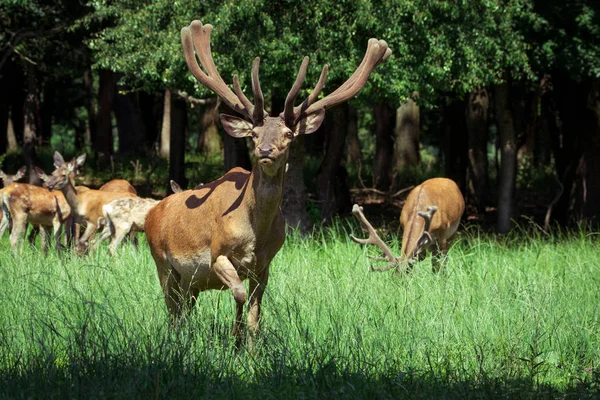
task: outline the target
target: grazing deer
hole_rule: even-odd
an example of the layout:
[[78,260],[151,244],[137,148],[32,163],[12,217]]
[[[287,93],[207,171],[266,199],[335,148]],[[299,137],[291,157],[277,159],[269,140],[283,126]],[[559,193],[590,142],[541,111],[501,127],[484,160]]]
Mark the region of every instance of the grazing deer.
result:
[[433,265],[433,272],[438,272],[448,248],[448,242],[455,234],[465,208],[464,199],[458,187],[452,180],[444,178],[432,178],[415,187],[409,194],[401,211],[400,222],[403,227],[402,250],[402,257],[396,257],[377,234],[362,212],[362,208],[355,204],[352,211],[355,216],[369,233],[369,237],[365,239],[359,239],[350,235],[355,242],[362,244],[373,244],[381,249],[389,263],[386,267],[380,268],[371,267],[374,271],[384,271],[394,268],[399,272],[408,270],[412,261],[417,257],[424,258],[424,250],[431,248],[434,256]]
[[[242,335],[242,315],[247,293],[242,281],[249,278],[249,291],[247,327],[251,335],[258,330],[262,297],[268,280],[270,263],[285,241],[285,222],[280,208],[283,191],[283,182],[290,145],[296,136],[313,133],[322,124],[326,110],[355,96],[365,84],[372,70],[390,55],[391,51],[385,42],[371,39],[362,62],[353,75],[333,93],[317,101],[325,81],[328,67],[324,66],[316,87],[301,105],[293,107],[305,77],[308,65],[308,57],[304,58],[294,84],[287,96],[283,113],[272,117],[264,110],[264,101],[258,77],[260,58],[255,58],[252,69],[254,104],[242,93],[237,75],[233,76],[234,92],[229,88],[217,71],[210,51],[210,35],[213,27],[194,20],[189,26],[182,29],[181,34],[185,58],[189,69],[199,82],[216,93],[231,108],[244,118],[221,114],[220,119],[227,133],[236,138],[251,137],[255,144],[254,153],[257,160],[251,172],[238,168],[232,169],[219,179],[196,188],[168,196],[149,212],[146,221],[146,236],[155,262],[168,309],[173,317],[179,316],[185,308],[193,306],[200,291],[211,289],[231,289],[236,303],[236,317],[233,331],[239,340]],[[194,49],[205,71],[201,70],[194,54]]]
[[147,215],[151,209],[155,207],[159,202],[158,200],[135,197],[133,198],[125,198],[114,200],[102,207],[104,217],[106,221],[105,229],[98,241],[99,242],[111,236],[112,238],[109,248],[110,252],[114,255],[117,247],[128,234],[134,234],[137,232],[143,232]]
[[62,192],[71,208],[75,222],[85,225],[85,229],[84,233],[78,241],[78,249],[81,254],[88,247],[89,241],[97,230],[103,218],[102,207],[115,199],[137,197],[129,192],[110,192],[90,189],[82,192],[77,192],[75,188],[74,181],[76,169],[81,167],[85,161],[86,155],[83,154],[66,163],[59,152],[54,152],[54,164],[56,168],[49,177],[38,168],[35,169],[38,175],[45,183],[48,188],[53,191],[58,189]]
[[11,223],[11,219],[7,209],[3,205],[3,200],[4,192],[8,190],[10,185],[14,182],[18,181],[24,177],[26,170],[26,166],[22,166],[14,175],[4,173],[0,168],[0,181],[2,179],[3,187],[0,191],[0,206],[2,210],[0,214],[0,239],[1,239],[7,227],[12,231]]

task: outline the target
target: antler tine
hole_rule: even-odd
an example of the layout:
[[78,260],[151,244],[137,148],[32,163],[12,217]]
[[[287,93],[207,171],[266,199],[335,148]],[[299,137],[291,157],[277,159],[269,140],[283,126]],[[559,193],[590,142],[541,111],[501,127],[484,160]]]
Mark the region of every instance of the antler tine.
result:
[[[233,93],[221,77],[216,68],[211,54],[210,41],[210,35],[213,28],[210,24],[202,25],[201,21],[195,20],[188,27],[184,27],[181,31],[181,35],[184,54],[188,67],[192,73],[201,84],[212,90],[231,108],[235,111],[250,119],[253,113],[244,103],[243,98]],[[206,74],[199,66],[194,53],[194,47],[202,67],[206,70]]]
[[260,58],[257,56],[254,60],[252,70],[252,84],[254,100],[254,109],[252,114],[254,123],[257,124],[264,120],[266,113],[264,109],[264,97],[260,85],[259,76]]
[[398,264],[398,258],[394,256],[390,250],[377,234],[375,230],[363,214],[362,209],[358,204],[354,204],[352,212],[362,225],[369,233],[369,237],[365,239],[360,239],[350,234],[351,239],[357,243],[365,245],[366,244],[373,244],[381,249],[390,263],[386,267],[380,268],[371,267],[373,270],[382,271],[389,270]]
[[309,57],[305,56],[302,62],[300,67],[295,81],[286,98],[285,103],[283,115],[287,126],[291,127],[295,124],[294,102],[298,94],[305,79],[308,65],[309,61]]
[[315,87],[308,97],[298,106],[294,108],[294,123],[301,114],[315,101],[322,90],[324,86],[327,76],[328,70],[328,66],[329,65],[325,64],[322,69],[321,74],[317,83]]
[[417,212],[419,216],[421,216],[425,221],[424,232],[428,232],[434,215],[438,209],[438,207],[436,206],[428,206],[426,212],[420,211]]
[[384,40],[370,39],[368,45],[365,55],[360,65],[348,80],[332,93],[328,95],[324,98],[308,106],[303,114],[309,114],[320,109],[326,109],[345,101],[356,95],[362,88],[365,84],[370,74],[378,64],[382,62],[390,56],[392,52]]

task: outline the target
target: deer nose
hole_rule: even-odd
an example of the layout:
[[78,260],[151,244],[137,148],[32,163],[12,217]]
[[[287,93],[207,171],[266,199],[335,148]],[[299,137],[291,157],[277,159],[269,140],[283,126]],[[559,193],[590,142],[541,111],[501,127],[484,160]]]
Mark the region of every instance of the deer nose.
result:
[[269,156],[272,152],[273,150],[272,146],[262,146],[264,147],[259,146],[258,149],[257,149],[260,156],[263,157]]

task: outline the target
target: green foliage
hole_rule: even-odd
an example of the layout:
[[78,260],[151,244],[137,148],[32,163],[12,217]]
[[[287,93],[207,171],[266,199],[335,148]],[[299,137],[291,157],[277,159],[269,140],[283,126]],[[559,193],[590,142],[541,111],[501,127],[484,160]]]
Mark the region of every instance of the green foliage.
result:
[[600,300],[596,283],[599,240],[583,231],[557,237],[511,235],[505,238],[483,237],[476,231],[467,231],[451,249],[444,274],[432,275],[428,259],[416,265],[410,276],[369,273],[366,253],[375,253],[348,240],[348,232],[359,233],[357,225],[338,222],[333,230],[316,231],[310,239],[291,235],[273,263],[263,306],[263,329],[253,350],[246,346],[236,351],[230,334],[235,307],[230,291],[201,293],[195,312],[177,328],[169,329],[167,313],[152,258],[144,239],[137,251],[127,243],[119,257],[111,258],[103,245],[100,252],[81,258],[71,254],[58,258],[51,250],[48,258],[26,245],[21,256],[12,256],[5,238],[0,243],[0,344],[0,397],[5,398],[150,398],[366,398],[528,398],[588,398],[598,391],[600,351],[597,305]]
[[393,57],[375,71],[365,90],[367,98],[397,105],[415,91],[419,91],[421,101],[427,104],[442,90],[461,95],[475,88],[502,80],[507,71],[518,77],[532,77],[527,51],[529,46],[518,26],[534,17],[531,2],[526,0],[498,1],[487,0],[455,2],[441,0],[408,2],[398,0],[386,2],[316,0],[302,2],[265,0],[216,2],[168,1],[136,2],[123,1],[93,1],[96,12],[83,23],[96,19],[112,22],[88,43],[97,56],[97,65],[125,73],[124,79],[141,87],[170,86],[207,94],[188,73],[182,55],[179,34],[180,29],[194,19],[213,24],[213,52],[220,71],[227,82],[233,73],[239,73],[247,86],[251,60],[256,56],[262,57],[261,80],[269,83],[269,88],[282,95],[289,91],[302,56],[309,55],[314,62],[308,72],[307,87],[317,80],[320,69],[315,66],[327,63],[331,66],[328,87],[335,87],[353,72],[365,51],[367,40],[371,37],[386,39],[394,52]]

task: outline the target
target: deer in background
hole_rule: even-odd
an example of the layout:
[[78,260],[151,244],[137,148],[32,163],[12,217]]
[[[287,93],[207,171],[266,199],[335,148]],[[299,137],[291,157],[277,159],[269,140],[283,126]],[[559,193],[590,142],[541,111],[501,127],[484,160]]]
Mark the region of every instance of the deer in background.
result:
[[[10,242],[12,250],[17,250],[19,242],[22,238],[27,228],[27,222],[31,223],[34,227],[38,227],[42,234],[41,239],[41,243],[44,253],[47,252],[47,228],[52,226],[57,250],[60,251],[60,236],[63,224],[69,219],[71,211],[62,193],[51,193],[48,189],[28,184],[14,183],[3,189],[2,202],[3,214],[9,214],[13,225],[10,236]],[[30,236],[31,242],[34,236]]]
[[133,235],[137,232],[144,232],[144,227],[147,215],[151,209],[155,207],[159,202],[158,200],[135,197],[133,198],[124,198],[115,200],[103,206],[102,209],[105,220],[105,229],[97,242],[99,242],[111,236],[113,237],[109,246],[110,253],[114,255],[118,246],[127,235]]
[[[247,328],[252,335],[258,330],[262,297],[269,278],[269,265],[285,241],[285,222],[280,208],[283,191],[283,182],[290,145],[297,136],[315,132],[322,123],[327,109],[350,99],[361,90],[373,69],[390,55],[391,51],[385,42],[371,39],[362,62],[351,77],[330,95],[317,99],[324,85],[328,67],[324,66],[316,87],[302,104],[295,107],[294,103],[305,77],[308,65],[308,57],[304,58],[294,84],[287,96],[283,113],[272,117],[264,109],[264,100],[258,77],[260,58],[255,58],[252,68],[253,104],[242,92],[237,75],[233,77],[234,92],[229,88],[217,71],[210,51],[210,35],[213,27],[194,20],[189,26],[182,29],[181,34],[184,53],[188,67],[199,82],[216,93],[231,109],[240,114],[242,118],[221,114],[220,119],[226,132],[236,138],[251,137],[254,142],[254,155],[257,160],[251,172],[236,167],[220,178],[197,188],[168,196],[149,212],[146,221],[146,234],[170,314],[177,319],[185,308],[193,307],[200,291],[230,289],[236,303],[236,314],[233,332],[239,342],[242,335],[242,317],[247,295],[243,280],[249,279]],[[196,54],[204,70],[198,65]]]
[[110,192],[90,189],[80,192],[76,192],[74,180],[77,168],[80,168],[85,162],[86,155],[83,154],[66,163],[59,152],[54,152],[54,165],[56,168],[52,175],[48,176],[42,171],[36,168],[38,175],[45,183],[49,189],[53,191],[58,189],[63,193],[71,209],[75,222],[85,225],[85,229],[84,233],[78,241],[78,250],[81,254],[88,248],[89,242],[101,224],[104,217],[102,211],[102,207],[114,200],[121,198],[126,198],[137,197],[129,192]]
[[6,228],[10,228],[9,231],[12,230],[11,218],[9,214],[7,209],[3,206],[3,200],[4,192],[10,190],[9,187],[12,183],[18,181],[24,177],[27,167],[23,166],[18,170],[16,174],[12,175],[6,173],[0,169],[0,181],[2,179],[3,187],[0,191],[0,206],[2,210],[0,214],[0,240],[3,235]]
[[415,258],[423,258],[427,249],[431,249],[433,254],[433,271],[438,272],[448,249],[449,240],[455,235],[465,208],[465,202],[460,190],[453,180],[442,178],[434,178],[425,181],[410,192],[402,209],[400,220],[403,227],[402,248],[402,257],[396,257],[378,235],[363,213],[362,208],[355,204],[352,211],[355,216],[369,233],[369,237],[365,239],[359,239],[350,234],[352,240],[360,244],[373,244],[382,250],[388,262],[388,266],[381,268],[371,267],[376,271],[384,271],[394,268],[399,272],[407,271]]
[[128,192],[137,196],[137,192],[135,188],[126,180],[120,179],[114,179],[101,186],[98,190],[102,191],[111,192]]

